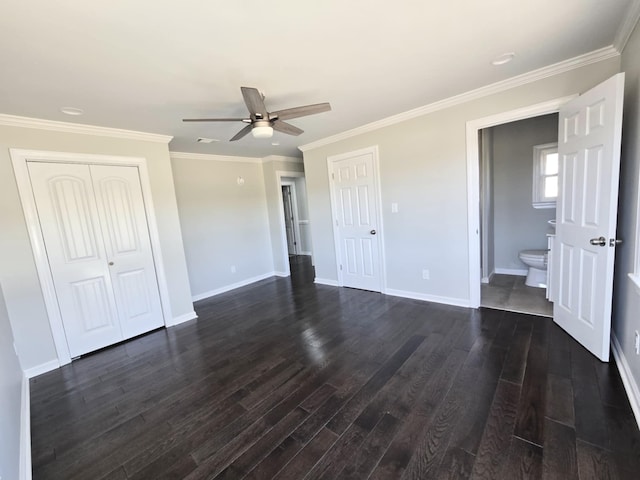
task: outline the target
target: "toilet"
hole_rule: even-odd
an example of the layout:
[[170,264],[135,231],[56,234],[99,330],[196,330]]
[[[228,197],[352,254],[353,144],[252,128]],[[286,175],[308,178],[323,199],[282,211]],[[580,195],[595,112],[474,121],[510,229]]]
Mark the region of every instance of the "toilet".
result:
[[525,283],[529,287],[547,288],[547,272],[548,254],[547,250],[524,250],[519,253],[519,257],[522,262],[529,267]]

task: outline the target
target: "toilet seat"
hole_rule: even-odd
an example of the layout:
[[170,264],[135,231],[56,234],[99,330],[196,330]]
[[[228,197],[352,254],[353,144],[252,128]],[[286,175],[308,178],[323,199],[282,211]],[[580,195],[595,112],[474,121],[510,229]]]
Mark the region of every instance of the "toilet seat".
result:
[[524,250],[520,252],[520,256],[526,258],[528,257],[533,259],[548,256],[548,251],[546,250]]

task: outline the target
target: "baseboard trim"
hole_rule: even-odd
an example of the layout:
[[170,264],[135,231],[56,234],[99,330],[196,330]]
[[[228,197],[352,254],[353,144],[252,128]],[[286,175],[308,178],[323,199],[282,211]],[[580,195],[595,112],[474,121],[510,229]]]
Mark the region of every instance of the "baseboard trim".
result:
[[388,295],[393,296],[418,300],[461,307],[469,307],[469,299],[464,299],[452,297],[446,297],[401,290],[387,289],[385,293]]
[[198,317],[194,310],[192,311],[173,318],[170,322],[165,325],[169,327],[175,326],[188,321],[197,319]]
[[338,281],[330,279],[315,277],[314,282],[314,283],[322,285],[332,286],[337,287],[339,286]]
[[29,378],[25,372],[23,374],[21,394],[20,445],[20,453],[19,476],[20,480],[32,480],[31,453],[30,415],[30,393]]
[[269,272],[264,274],[256,276],[231,284],[212,290],[195,295],[192,296],[192,301],[197,301],[212,297],[238,288],[243,287],[262,280],[275,276],[289,276],[289,274],[282,272]]
[[495,270],[495,274],[501,274],[519,276],[525,276],[529,273],[527,269],[516,269],[500,268],[496,268]]
[[50,361],[25,370],[24,372],[27,378],[30,379],[40,375],[56,369],[60,367],[60,362],[56,359]]
[[612,352],[616,362],[623,384],[638,426],[640,429],[640,390],[633,376],[628,362],[625,356],[621,346],[615,334],[612,334],[611,340]]

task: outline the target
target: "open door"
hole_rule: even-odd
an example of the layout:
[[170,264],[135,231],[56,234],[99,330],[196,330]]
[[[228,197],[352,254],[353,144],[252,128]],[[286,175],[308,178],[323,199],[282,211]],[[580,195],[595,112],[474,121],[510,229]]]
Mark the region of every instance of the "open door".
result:
[[556,234],[552,264],[554,308],[554,321],[602,361],[609,361],[614,262],[615,252],[619,173],[624,85],[624,73],[620,73],[564,105],[560,110],[558,147],[560,162]]

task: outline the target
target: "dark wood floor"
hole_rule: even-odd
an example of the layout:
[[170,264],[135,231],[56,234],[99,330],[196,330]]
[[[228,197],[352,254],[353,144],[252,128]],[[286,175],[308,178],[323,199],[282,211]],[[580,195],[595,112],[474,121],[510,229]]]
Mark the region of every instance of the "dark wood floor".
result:
[[196,304],[199,320],[147,335],[83,358],[31,381],[33,466],[35,479],[158,479],[162,478],[291,479],[428,479],[469,478],[640,479],[640,436],[614,364],[601,364],[547,319],[491,310],[471,310],[385,296],[369,292],[314,285],[312,269],[305,259],[294,258],[294,273],[291,279],[273,278]]

